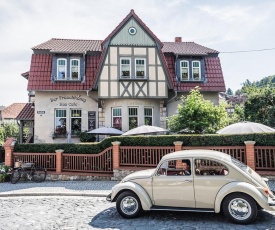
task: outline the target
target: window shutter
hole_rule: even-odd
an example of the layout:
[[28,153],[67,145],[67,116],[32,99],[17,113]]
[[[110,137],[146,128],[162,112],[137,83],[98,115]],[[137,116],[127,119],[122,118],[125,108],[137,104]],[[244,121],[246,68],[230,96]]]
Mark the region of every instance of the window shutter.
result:
[[52,60],[52,70],[51,77],[53,83],[57,77],[57,58],[54,54]]

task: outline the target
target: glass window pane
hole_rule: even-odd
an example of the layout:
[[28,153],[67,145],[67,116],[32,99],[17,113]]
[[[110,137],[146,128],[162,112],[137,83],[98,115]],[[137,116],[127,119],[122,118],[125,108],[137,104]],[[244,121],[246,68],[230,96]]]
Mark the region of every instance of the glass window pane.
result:
[[138,125],[138,109],[136,108],[130,108],[128,109],[129,117],[129,129],[132,129],[137,127]]
[[199,62],[193,62],[193,67],[199,67]]
[[65,135],[67,133],[66,124],[67,119],[66,118],[66,110],[56,110],[55,113],[55,128],[54,132],[59,135]]
[[195,162],[195,171],[196,175],[213,176],[224,176],[228,174],[228,168],[224,165],[223,164],[212,160],[202,159],[196,159]]
[[80,110],[71,110],[71,134],[74,135],[79,135],[81,131],[82,115],[82,111]]
[[122,130],[122,116],[121,118],[122,111],[121,113],[122,109],[120,108],[113,108],[112,111],[112,127],[117,129]]

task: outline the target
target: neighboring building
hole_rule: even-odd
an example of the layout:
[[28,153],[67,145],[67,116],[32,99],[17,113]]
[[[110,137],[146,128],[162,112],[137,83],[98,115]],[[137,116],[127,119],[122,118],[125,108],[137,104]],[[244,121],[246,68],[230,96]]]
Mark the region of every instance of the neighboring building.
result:
[[5,107],[1,112],[1,117],[0,124],[4,124],[2,123],[7,122],[17,123],[17,121],[16,119],[18,115],[24,107],[27,104],[25,103],[14,103],[9,106]]
[[193,42],[182,42],[180,37],[175,38],[175,42],[161,42],[157,37],[141,20],[132,9],[126,17],[105,40],[52,39],[32,48],[33,52],[30,71],[22,74],[28,81],[28,90],[31,95],[35,95],[34,126],[35,142],[65,142],[66,133],[71,133],[73,142],[79,142],[77,136],[80,131],[93,129],[101,126],[112,127],[126,131],[134,127],[145,124],[166,127],[166,117],[176,113],[180,96],[185,95],[196,86],[200,87],[204,97],[218,104],[220,91],[225,91],[225,86],[218,51],[204,47]]

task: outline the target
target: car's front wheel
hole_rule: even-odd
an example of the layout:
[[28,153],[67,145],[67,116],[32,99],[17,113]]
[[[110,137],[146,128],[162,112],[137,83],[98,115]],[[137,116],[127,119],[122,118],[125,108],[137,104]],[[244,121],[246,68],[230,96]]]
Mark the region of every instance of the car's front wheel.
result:
[[142,210],[140,201],[138,197],[135,193],[128,191],[124,191],[126,192],[121,193],[117,199],[116,203],[116,207],[118,212],[122,217],[127,218],[134,218],[138,216]]
[[223,211],[226,217],[230,219],[232,222],[240,224],[246,224],[250,223],[256,219],[257,215],[257,207],[256,203],[250,196],[240,193],[234,193],[236,194],[231,194],[226,197],[223,203]]

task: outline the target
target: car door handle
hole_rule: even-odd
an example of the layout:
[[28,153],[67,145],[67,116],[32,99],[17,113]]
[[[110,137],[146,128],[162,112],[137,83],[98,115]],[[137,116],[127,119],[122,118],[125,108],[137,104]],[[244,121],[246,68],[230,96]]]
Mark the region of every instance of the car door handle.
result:
[[184,182],[188,183],[192,183],[194,181],[192,180],[184,180]]

